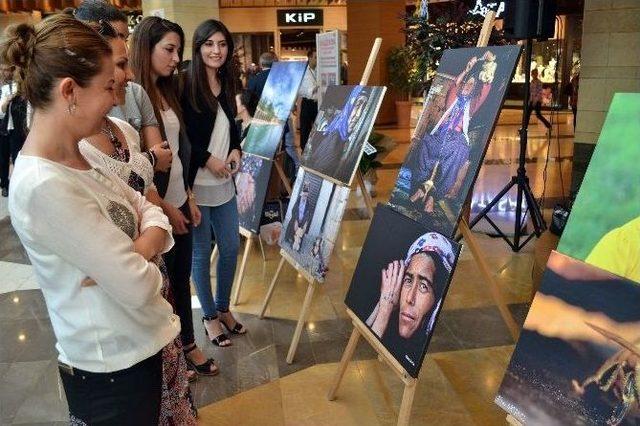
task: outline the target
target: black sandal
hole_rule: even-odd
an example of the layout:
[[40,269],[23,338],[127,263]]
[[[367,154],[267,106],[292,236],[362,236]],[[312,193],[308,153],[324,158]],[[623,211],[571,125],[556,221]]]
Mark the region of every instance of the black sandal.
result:
[[235,326],[231,329],[221,317],[219,320],[220,322],[225,328],[228,332],[237,335],[241,335],[246,333],[247,331],[242,324],[237,321],[236,322]]
[[[194,370],[197,374],[205,376],[215,376],[219,373],[219,368],[215,365],[215,361],[211,358],[207,359],[204,363],[200,364],[196,364],[187,357],[187,355],[196,349],[197,345],[193,344],[192,348],[183,350],[185,357],[187,363],[189,367]],[[212,372],[211,366],[216,367]]]
[[[211,343],[219,347],[223,348],[227,347],[232,346],[232,342],[225,333],[221,333],[221,334],[212,338],[209,334],[204,321],[211,321],[219,318],[216,317],[210,317],[206,316],[202,318],[202,320],[206,336],[210,339]],[[226,341],[229,341],[229,343],[225,345],[221,344]]]

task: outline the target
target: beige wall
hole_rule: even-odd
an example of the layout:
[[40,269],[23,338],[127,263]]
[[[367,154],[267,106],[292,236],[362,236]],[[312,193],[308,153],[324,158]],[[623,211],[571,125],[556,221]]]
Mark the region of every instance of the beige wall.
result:
[[[402,46],[405,42],[405,36],[402,30],[404,24],[400,17],[405,10],[405,3],[397,0],[378,0],[374,1],[362,0],[349,0],[347,4],[348,18],[347,46],[349,62],[348,76],[349,84],[358,84],[367,62],[375,37],[382,37],[382,45],[368,83],[370,85],[388,85],[388,78],[386,59],[390,49],[395,46]],[[395,104],[395,97],[393,93],[387,92],[377,118],[377,123],[390,123],[396,121]]]
[[142,5],[143,11],[143,15],[148,16],[153,10],[164,9],[165,18],[180,24],[185,33],[185,42],[184,59],[191,59],[191,49],[192,37],[195,30],[200,23],[207,19],[219,19],[220,15],[219,10],[219,0],[143,0]]
[[640,0],[585,0],[582,42],[580,84],[577,124],[575,142],[591,144],[596,143],[610,103],[615,92],[640,92]]

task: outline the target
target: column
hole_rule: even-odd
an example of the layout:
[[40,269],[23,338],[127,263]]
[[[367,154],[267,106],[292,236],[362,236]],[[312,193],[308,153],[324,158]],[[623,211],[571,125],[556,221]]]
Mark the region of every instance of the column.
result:
[[[347,52],[349,64],[348,73],[349,84],[358,84],[363,72],[375,38],[382,37],[382,46],[368,83],[370,85],[388,85],[388,77],[386,59],[389,51],[392,47],[405,45],[405,37],[402,31],[404,24],[400,17],[405,13],[405,0],[348,0],[347,5]],[[377,123],[391,123],[396,121],[395,108],[395,96],[388,91],[379,113]]]
[[614,93],[619,92],[640,92],[640,4],[639,0],[585,0],[582,41],[580,83],[577,124],[574,146],[574,156],[572,186],[572,191],[576,191],[579,187],[596,143]]

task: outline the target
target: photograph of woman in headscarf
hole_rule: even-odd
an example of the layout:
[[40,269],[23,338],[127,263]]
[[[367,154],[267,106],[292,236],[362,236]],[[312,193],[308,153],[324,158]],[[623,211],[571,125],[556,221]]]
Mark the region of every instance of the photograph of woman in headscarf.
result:
[[306,148],[303,154],[302,165],[319,173],[336,179],[349,185],[374,121],[384,93],[385,87],[349,86],[329,86],[313,130]]
[[479,170],[520,52],[520,46],[500,46],[487,48],[470,48],[449,50],[444,53],[436,75],[432,82],[413,136],[410,151],[400,170],[398,179],[391,195],[390,203],[396,210],[450,237],[456,227],[464,203],[467,199]]
[[446,198],[455,198],[458,194],[469,165],[470,144],[469,129],[470,120],[483,104],[489,93],[496,66],[495,55],[488,51],[480,58],[474,56],[468,61],[463,71],[456,77],[455,82],[447,95],[446,110],[431,132],[425,133],[414,150],[411,185],[410,200],[427,213],[433,213],[434,201]]
[[378,206],[347,296],[346,304],[371,330],[409,373],[416,378],[424,357],[448,288],[459,250],[459,246],[439,233],[426,231],[424,227],[385,206]]
[[382,340],[406,345],[414,338],[421,341],[432,331],[436,316],[441,306],[442,300],[455,258],[451,244],[446,238],[436,232],[429,232],[419,237],[408,250],[405,259],[392,261],[381,272],[380,297],[376,306],[366,322],[375,334]]

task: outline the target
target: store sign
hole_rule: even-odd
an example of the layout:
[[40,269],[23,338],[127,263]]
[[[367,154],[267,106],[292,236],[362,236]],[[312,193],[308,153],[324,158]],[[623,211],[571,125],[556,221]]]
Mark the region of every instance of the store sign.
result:
[[475,6],[469,13],[473,15],[479,15],[484,17],[490,11],[496,11],[496,18],[500,16],[504,12],[505,8],[505,1],[496,1],[476,0]]
[[277,10],[278,26],[284,27],[285,26],[323,26],[323,9],[284,9],[282,10]]

